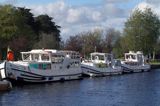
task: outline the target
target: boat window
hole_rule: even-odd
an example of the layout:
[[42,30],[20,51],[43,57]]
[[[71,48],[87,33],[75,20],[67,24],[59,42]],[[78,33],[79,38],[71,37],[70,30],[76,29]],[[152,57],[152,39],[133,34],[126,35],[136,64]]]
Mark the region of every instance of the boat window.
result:
[[107,58],[108,62],[109,61],[113,60],[111,59],[111,55],[108,55]]
[[129,59],[131,57],[128,55],[126,55],[126,59]]
[[91,58],[93,59],[91,60],[95,60],[95,56],[93,54]]
[[51,64],[46,64],[46,69],[51,69]]
[[121,61],[119,60],[115,60],[115,66],[121,66]]
[[51,59],[52,63],[59,63],[63,62],[64,58],[64,57],[65,56],[61,55],[52,54]]
[[39,69],[48,70],[46,69],[51,69],[51,64],[39,64]]
[[35,54],[31,55],[33,56],[32,60],[37,61],[39,61],[39,54]]
[[25,60],[29,61],[30,59],[30,54],[23,54],[23,60]]
[[92,60],[104,60],[104,55],[92,55]]
[[39,68],[38,66],[39,69],[43,69],[43,64],[39,64]]
[[42,63],[38,64],[36,63],[32,63],[28,65],[30,66],[28,67],[32,68],[44,70],[51,69],[51,64],[47,63]]
[[97,56],[99,57],[99,60],[104,60],[104,56],[102,55]]
[[47,54],[42,54],[41,57],[42,61],[49,61],[49,55]]
[[136,59],[136,56],[135,55],[131,55],[132,60],[133,59]]
[[39,54],[31,54],[31,60],[34,61],[39,61]]

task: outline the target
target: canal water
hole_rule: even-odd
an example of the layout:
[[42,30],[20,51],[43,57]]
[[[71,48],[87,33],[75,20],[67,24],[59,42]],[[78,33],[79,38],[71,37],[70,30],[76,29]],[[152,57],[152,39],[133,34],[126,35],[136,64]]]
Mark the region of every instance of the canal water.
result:
[[0,106],[160,106],[160,70],[154,70],[150,72],[140,73],[127,74],[125,75],[119,76],[92,78],[85,78],[82,80],[70,81],[62,83],[57,82],[57,83],[40,84],[32,85],[27,85],[15,87],[10,91],[8,92],[4,92],[0,94]]

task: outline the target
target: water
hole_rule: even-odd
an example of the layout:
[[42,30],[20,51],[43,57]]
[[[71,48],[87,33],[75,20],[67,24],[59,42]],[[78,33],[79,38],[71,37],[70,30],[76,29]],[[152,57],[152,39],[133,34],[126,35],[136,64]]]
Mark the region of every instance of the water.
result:
[[126,75],[109,77],[89,78],[85,78],[82,80],[63,82],[65,83],[51,83],[47,84],[29,85],[22,86],[18,87],[14,87],[11,91],[2,93],[0,95],[0,106],[160,106],[160,70],[154,70],[156,71],[141,73],[128,74]]

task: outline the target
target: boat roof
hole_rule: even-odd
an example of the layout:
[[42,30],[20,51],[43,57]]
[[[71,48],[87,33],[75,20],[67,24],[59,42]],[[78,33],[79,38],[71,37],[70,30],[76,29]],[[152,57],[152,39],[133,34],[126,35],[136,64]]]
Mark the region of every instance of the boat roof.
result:
[[69,50],[60,50],[60,52],[69,53],[78,53],[80,52]]
[[94,52],[90,54],[93,55],[98,55],[96,54],[101,55],[112,55],[109,53],[102,53],[98,52]]
[[51,49],[33,49],[33,50],[26,52],[20,52],[23,54],[27,53],[38,54],[48,54],[49,52],[52,53],[57,53],[57,50]]
[[133,55],[144,54],[140,51],[134,52],[135,51],[129,51],[129,53],[125,53],[125,55]]

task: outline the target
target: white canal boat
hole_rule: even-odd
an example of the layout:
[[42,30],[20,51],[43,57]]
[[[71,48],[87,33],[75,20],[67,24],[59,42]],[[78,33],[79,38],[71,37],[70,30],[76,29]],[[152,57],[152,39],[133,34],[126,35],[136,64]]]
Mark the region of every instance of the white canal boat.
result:
[[74,51],[61,51],[48,49],[48,50],[39,49],[37,50],[32,50],[28,52],[21,52],[22,58],[22,60],[20,61],[6,61],[0,64],[0,75],[1,79],[8,79],[13,82],[28,82],[39,83],[43,82],[60,81],[78,79],[80,79],[82,73],[80,65],[80,54]]
[[91,53],[90,56],[90,60],[86,60],[82,61],[81,66],[81,70],[82,68],[83,75],[89,76],[93,77],[91,76],[100,76],[113,75],[122,74],[121,66],[119,64],[119,66],[117,65],[115,60],[113,59],[113,55],[111,54],[106,53],[102,53],[94,52],[95,53]]
[[125,53],[125,60],[120,63],[123,65],[121,65],[124,72],[138,72],[149,71],[150,69],[150,65],[146,63],[145,64],[145,60],[142,52],[138,51],[137,52],[129,51],[129,53]]

